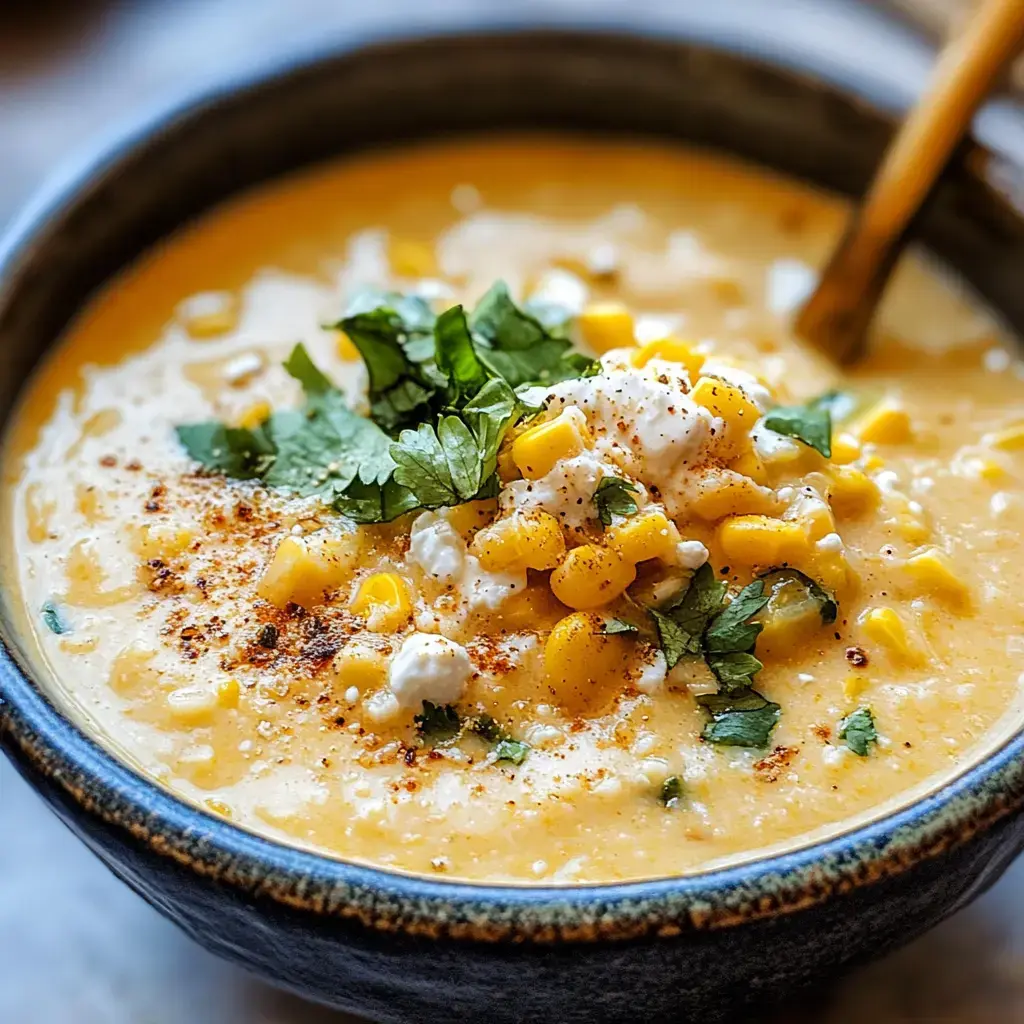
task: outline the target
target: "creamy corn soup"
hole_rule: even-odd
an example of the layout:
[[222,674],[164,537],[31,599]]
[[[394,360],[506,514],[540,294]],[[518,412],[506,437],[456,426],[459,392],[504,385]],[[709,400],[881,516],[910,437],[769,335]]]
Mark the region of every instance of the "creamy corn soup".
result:
[[649,145],[520,138],[449,144],[353,159],[275,184],[223,206],[143,258],[95,298],[35,378],[7,441],[5,469],[6,582],[28,642],[62,701],[122,756],[180,796],[247,829],[341,857],[440,877],[546,883],[593,882],[693,872],[873,816],[963,767],[1015,719],[1023,648],[1024,368],[990,319],[933,272],[911,261],[899,273],[870,359],[847,375],[798,344],[788,326],[845,216],[835,200],[719,159]]

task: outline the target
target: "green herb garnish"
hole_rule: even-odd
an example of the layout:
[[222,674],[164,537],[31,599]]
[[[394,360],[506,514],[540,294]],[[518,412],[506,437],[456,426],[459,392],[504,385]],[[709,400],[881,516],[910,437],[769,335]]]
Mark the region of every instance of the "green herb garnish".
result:
[[725,583],[717,579],[709,563],[705,563],[692,576],[685,590],[660,608],[648,609],[658,631],[660,645],[670,670],[686,655],[696,655],[702,652],[702,637],[709,621],[721,610],[726,590]]
[[516,765],[522,764],[531,748],[526,742],[514,739],[494,718],[489,715],[483,714],[473,719],[470,724],[471,730],[487,742],[492,745],[492,752],[498,761],[508,761]]
[[70,626],[63,617],[57,605],[52,601],[48,601],[43,604],[41,611],[41,617],[45,625],[50,631],[56,635],[61,635],[70,632]]
[[753,677],[763,666],[753,653],[757,637],[763,629],[763,623],[748,621],[767,604],[768,598],[764,593],[764,581],[756,580],[741,591],[709,624],[703,636],[703,644],[706,662],[726,693],[734,693],[752,685]]
[[777,433],[794,438],[808,445],[827,458],[831,457],[831,439],[832,425],[831,408],[836,397],[836,393],[830,393],[803,405],[776,407],[764,417],[764,425]]
[[345,331],[367,364],[371,418],[361,417],[348,408],[343,393],[315,366],[302,345],[295,347],[284,367],[302,384],[305,398],[302,409],[277,411],[255,429],[235,429],[216,422],[178,426],[178,436],[186,450],[205,470],[307,495],[319,494],[327,504],[360,523],[386,522],[413,510],[443,507],[497,494],[496,455],[508,428],[534,410],[519,400],[513,389],[528,384],[547,384],[591,370],[594,362],[571,351],[571,342],[514,304],[503,282],[496,283],[469,316],[457,305],[436,317],[424,300],[392,293],[362,293],[333,327]]
[[414,716],[414,721],[420,739],[424,742],[436,746],[456,738],[461,733],[462,723],[460,717],[453,705],[436,705],[428,701],[422,701],[422,713]]
[[839,724],[838,734],[840,739],[844,740],[848,748],[856,754],[863,757],[868,756],[871,744],[877,743],[878,735],[871,710],[867,707],[861,707],[842,720]]
[[781,708],[753,689],[725,693],[699,695],[695,700],[710,714],[711,719],[705,726],[701,735],[704,740],[721,745],[761,748],[767,745],[768,739],[780,716]]
[[638,508],[634,495],[640,493],[636,485],[619,477],[607,476],[600,481],[593,495],[593,501],[597,509],[599,519],[605,527],[611,526],[615,515],[625,517],[636,515]]
[[665,779],[660,789],[659,797],[660,801],[665,807],[670,808],[676,806],[682,798],[684,791],[682,779],[678,776],[673,775]]
[[611,618],[604,621],[598,629],[596,634],[608,636],[627,634],[639,634],[640,630],[639,627],[632,623],[618,618]]

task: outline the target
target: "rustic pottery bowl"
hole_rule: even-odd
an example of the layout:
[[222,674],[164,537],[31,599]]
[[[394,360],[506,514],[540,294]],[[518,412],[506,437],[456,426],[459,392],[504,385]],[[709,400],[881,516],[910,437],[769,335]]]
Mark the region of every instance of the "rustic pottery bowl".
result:
[[[5,653],[0,650],[0,740],[9,757],[65,822],[124,881],[209,949],[297,993],[383,1021],[587,1021],[713,1019],[892,948],[924,931],[986,889],[1024,845],[1024,736],[1016,735],[953,781],[883,819],[797,851],[691,877],[613,885],[548,888],[457,884],[362,867],[288,848],[204,814],[123,765],[63,715],[40,687],[3,607]],[[227,82],[131,133],[50,190],[14,227],[0,253],[0,417],[9,415],[24,379],[91,292],[152,243],[227,195],[307,163],[350,150],[453,132],[523,127],[647,135],[713,146],[846,194],[862,190],[892,128],[849,80],[842,86],[740,55],[731,42],[641,38],[599,33],[505,31],[343,48]],[[984,181],[985,154],[970,148],[956,164],[918,229],[923,240],[1017,328],[1024,327],[1024,224]]]

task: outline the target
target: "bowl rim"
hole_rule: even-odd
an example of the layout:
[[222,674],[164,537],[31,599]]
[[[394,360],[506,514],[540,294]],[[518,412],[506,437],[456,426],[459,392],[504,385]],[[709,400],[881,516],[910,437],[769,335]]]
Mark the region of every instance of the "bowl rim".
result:
[[[205,878],[297,910],[355,921],[375,930],[473,941],[587,941],[672,936],[688,931],[726,927],[806,909],[837,895],[876,883],[962,845],[1024,806],[1024,726],[956,777],[883,816],[789,850],[685,876],[562,886],[447,880],[352,862],[288,845],[215,816],[175,795],[110,752],[58,708],[32,680],[31,667],[13,643],[0,635],[0,748],[56,808],[73,804],[102,827]],[[8,276],[46,227],[79,200],[88,187],[170,124],[293,73],[355,55],[369,48],[498,35],[592,38],[613,36],[723,50],[738,59],[764,63],[762,51],[716,32],[684,34],[639,31],[620,22],[562,28],[501,20],[452,30],[378,31],[299,48],[227,73],[113,129],[51,176],[0,237],[0,306],[10,301]],[[791,53],[772,54],[771,66],[811,75],[861,99],[876,90]]]

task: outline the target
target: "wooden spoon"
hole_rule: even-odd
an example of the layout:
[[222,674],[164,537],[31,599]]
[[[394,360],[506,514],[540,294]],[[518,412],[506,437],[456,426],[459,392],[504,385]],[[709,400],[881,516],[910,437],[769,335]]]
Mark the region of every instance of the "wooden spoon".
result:
[[908,226],[933,187],[959,141],[965,135],[976,110],[997,77],[1024,44],[1024,0],[985,0],[964,33],[951,41],[941,53],[931,83],[893,141],[866,196],[829,261],[815,291],[798,315],[795,326],[797,333],[837,361],[850,364],[863,354],[869,327],[892,270],[904,244]]

